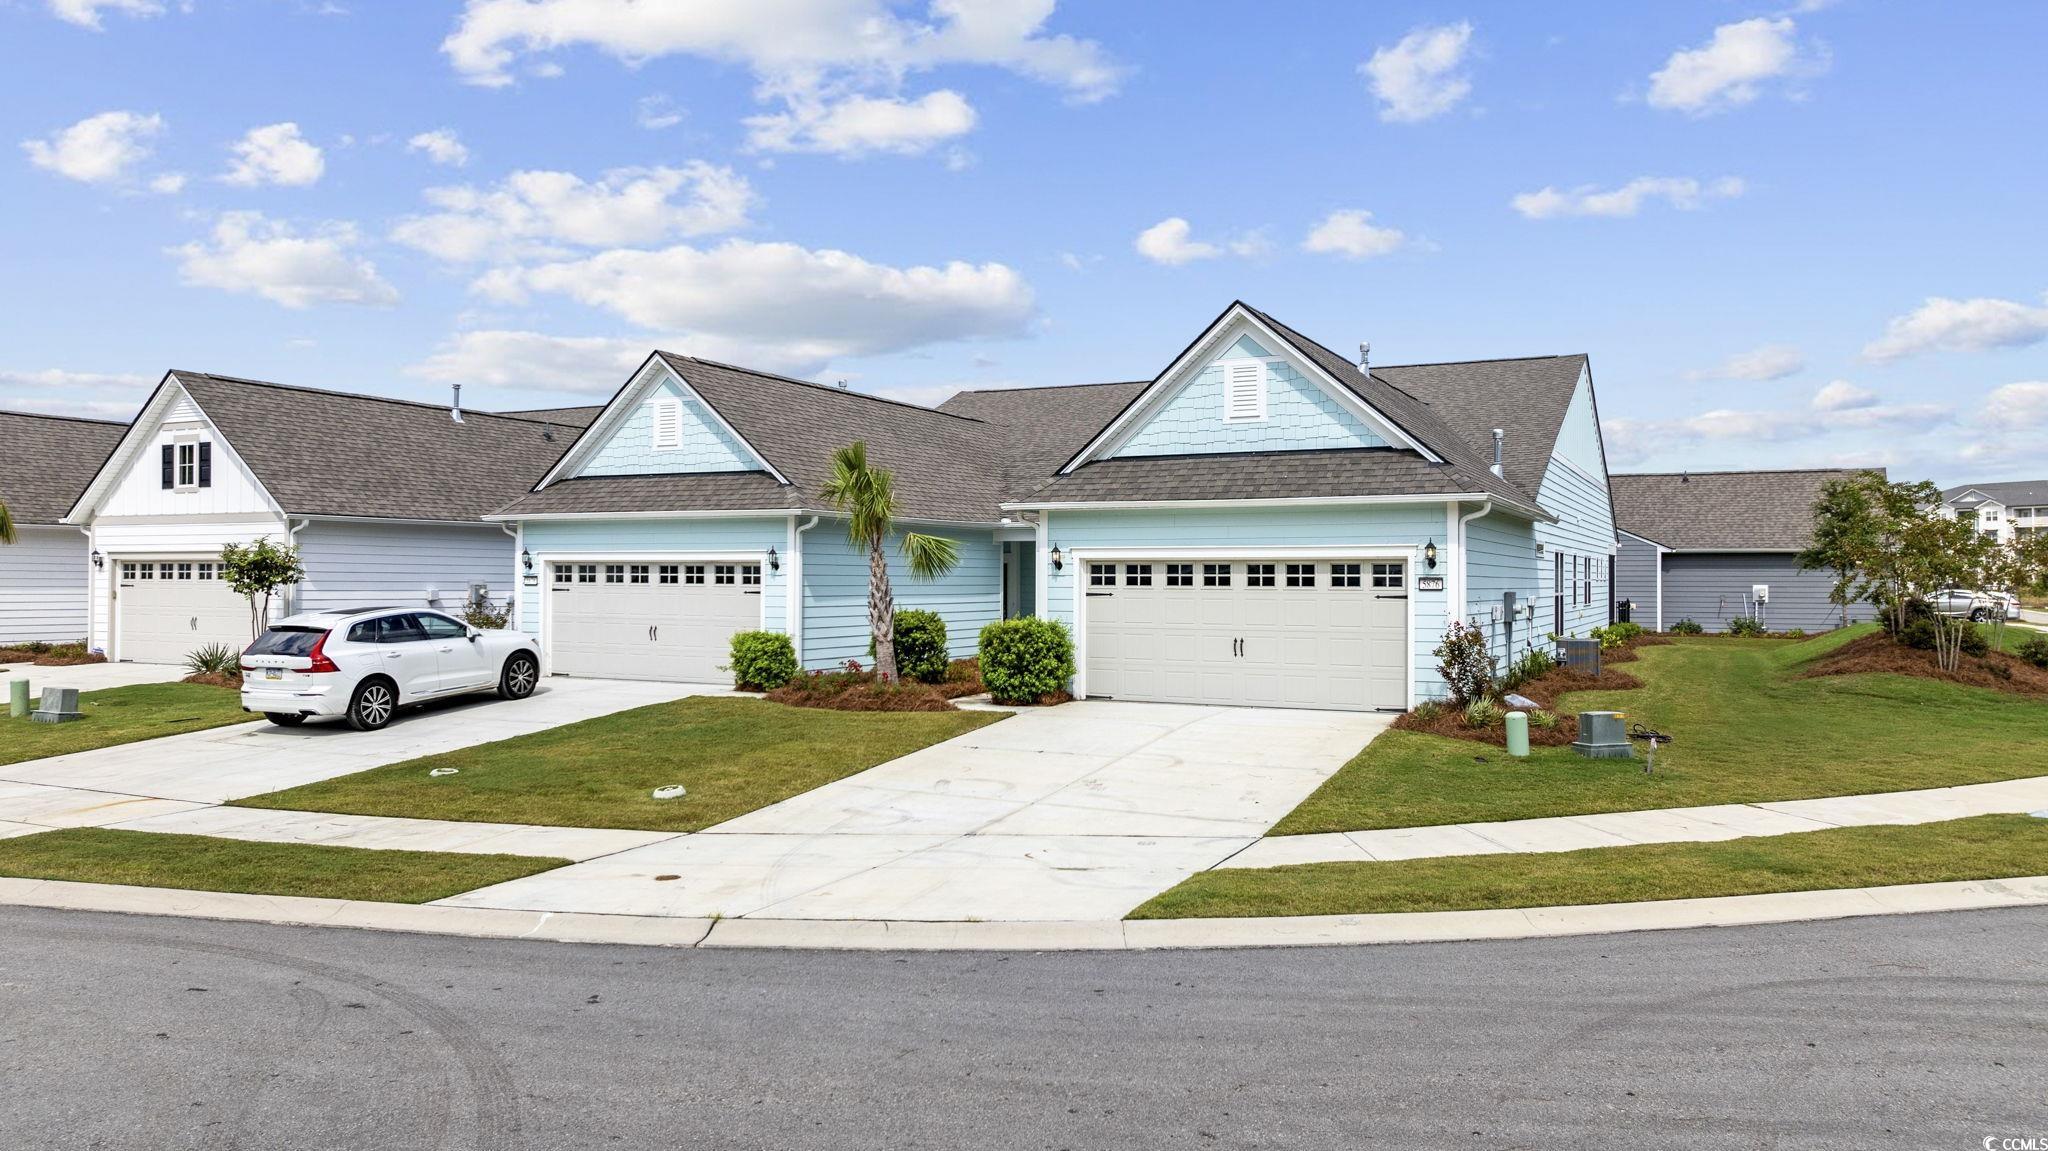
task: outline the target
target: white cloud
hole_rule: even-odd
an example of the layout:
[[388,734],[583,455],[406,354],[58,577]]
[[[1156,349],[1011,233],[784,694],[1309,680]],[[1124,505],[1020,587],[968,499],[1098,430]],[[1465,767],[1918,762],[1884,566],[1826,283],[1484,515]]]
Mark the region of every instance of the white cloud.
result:
[[973,129],[978,116],[960,93],[941,89],[915,100],[855,95],[831,102],[804,95],[791,98],[787,111],[747,118],[748,147],[756,151],[826,153],[854,159],[872,153],[919,154],[939,143],[965,135]]
[[2008,425],[2026,428],[2048,428],[2048,382],[2026,381],[2003,385],[1993,390],[1987,399],[1984,410],[1986,417]]
[[453,129],[442,128],[417,134],[411,137],[407,144],[407,152],[424,152],[433,164],[460,167],[466,165],[471,154]]
[[999,263],[898,267],[877,264],[847,252],[732,239],[708,250],[680,244],[663,250],[612,250],[584,259],[494,270],[479,278],[473,289],[489,298],[516,304],[534,293],[558,295],[611,312],[640,327],[679,338],[686,349],[799,372],[818,369],[836,358],[890,353],[952,340],[1022,335],[1034,314],[1033,291],[1017,272]]
[[661,130],[680,124],[685,117],[685,113],[669,95],[657,93],[642,97],[636,104],[636,121],[640,127],[650,130]]
[[147,390],[156,383],[158,378],[139,374],[82,372],[62,369],[23,370],[0,369],[0,409],[100,418],[132,418]]
[[1651,75],[1647,101],[1653,107],[1702,116],[1750,103],[1760,95],[1760,85],[1768,81],[1819,71],[1825,62],[1818,56],[1803,51],[1797,41],[1795,22],[1787,16],[1754,18],[1717,27],[1706,45],[1674,52],[1663,68]]
[[1824,412],[1838,412],[1870,409],[1879,406],[1880,398],[1876,392],[1837,378],[1823,387],[1812,398],[1811,405],[1814,410]]
[[1709,200],[1739,197],[1745,190],[1744,181],[1735,177],[1723,177],[1704,184],[1691,177],[1644,177],[1639,177],[1618,188],[1603,191],[1591,184],[1563,190],[1548,186],[1536,192],[1516,194],[1510,201],[1512,208],[1528,219],[1546,219],[1564,217],[1633,217],[1647,203],[1659,199],[1680,210],[1696,210]]
[[1799,348],[1790,345],[1774,344],[1761,346],[1750,351],[1733,355],[1715,368],[1686,372],[1686,378],[1693,380],[1736,380],[1754,382],[1768,382],[1798,373],[1807,366]]
[[658,344],[646,338],[564,337],[519,330],[473,330],[455,334],[426,359],[404,369],[408,374],[429,379],[535,391],[560,391],[608,397]]
[[154,177],[149,182],[150,191],[160,194],[173,195],[182,191],[188,182],[187,174],[180,172],[167,172]]
[[308,186],[318,181],[324,171],[324,158],[320,148],[303,139],[295,122],[282,122],[251,129],[230,148],[236,157],[230,172],[222,178],[228,183],[243,186],[270,184],[286,186]]
[[1358,69],[1370,78],[1371,91],[1381,101],[1380,120],[1391,122],[1419,122],[1447,113],[1471,92],[1470,79],[1456,70],[1465,60],[1473,30],[1469,21],[1455,24],[1417,29],[1391,47],[1380,48]]
[[748,181],[729,168],[695,160],[679,168],[659,167],[612,170],[593,183],[566,171],[519,171],[487,189],[464,185],[428,189],[424,196],[441,212],[404,219],[393,229],[393,239],[454,263],[485,259],[564,255],[563,245],[598,248],[645,244],[730,231],[745,226],[756,198]]
[[187,284],[255,294],[294,310],[323,302],[387,307],[398,301],[398,291],[379,276],[373,263],[353,253],[361,240],[353,223],[339,222],[322,225],[311,234],[302,235],[286,222],[269,220],[257,211],[222,214],[207,241],[194,241],[168,251],[179,258],[182,278]]
[[22,141],[21,146],[33,165],[85,183],[111,183],[127,178],[132,168],[151,154],[146,141],[162,132],[165,123],[159,114],[144,115],[129,111],[110,111],[86,118],[45,138]]
[[1336,254],[1355,259],[1359,259],[1388,254],[1400,248],[1406,241],[1405,235],[1398,229],[1373,225],[1371,212],[1358,209],[1334,210],[1314,227],[1303,242],[1303,249],[1310,252]]
[[1222,248],[1212,243],[1193,240],[1191,236],[1191,224],[1183,217],[1170,217],[1140,232],[1134,242],[1134,248],[1142,256],[1157,263],[1175,266],[1202,259],[1212,258],[1222,254]]
[[1918,309],[1890,320],[1882,337],[1863,348],[1865,359],[1886,362],[1933,350],[1976,351],[2027,346],[2048,339],[2048,308],[1995,298],[1954,299],[1930,296]]
[[131,16],[144,17],[159,15],[164,11],[164,5],[157,0],[46,0],[50,12],[61,20],[98,31],[104,29],[101,13],[105,11],[120,12]]

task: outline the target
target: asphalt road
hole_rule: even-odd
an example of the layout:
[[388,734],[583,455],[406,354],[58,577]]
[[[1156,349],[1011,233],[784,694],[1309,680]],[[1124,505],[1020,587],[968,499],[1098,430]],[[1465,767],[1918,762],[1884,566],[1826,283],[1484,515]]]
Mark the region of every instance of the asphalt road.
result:
[[0,1145],[9,1148],[687,1148],[1774,1147],[1984,1147],[1984,1138],[2048,1138],[2048,910],[2010,910],[1528,942],[1293,950],[1119,954],[862,954],[682,951],[469,940],[0,908]]

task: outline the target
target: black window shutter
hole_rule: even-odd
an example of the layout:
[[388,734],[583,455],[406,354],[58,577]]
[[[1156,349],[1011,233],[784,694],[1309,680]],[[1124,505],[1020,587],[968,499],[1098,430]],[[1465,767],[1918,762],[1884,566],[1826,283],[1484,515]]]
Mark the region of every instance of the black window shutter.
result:
[[198,487],[207,488],[211,486],[212,459],[211,444],[207,441],[201,441],[197,447],[197,469]]
[[161,486],[165,489],[174,488],[174,445],[166,444],[161,447]]

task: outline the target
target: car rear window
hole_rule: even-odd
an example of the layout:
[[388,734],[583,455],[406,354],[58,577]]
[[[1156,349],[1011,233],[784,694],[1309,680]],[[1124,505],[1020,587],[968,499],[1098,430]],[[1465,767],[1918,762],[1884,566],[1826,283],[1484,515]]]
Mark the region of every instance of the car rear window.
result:
[[298,627],[275,627],[269,629],[248,648],[245,654],[254,655],[299,656],[307,655],[326,632],[324,628]]

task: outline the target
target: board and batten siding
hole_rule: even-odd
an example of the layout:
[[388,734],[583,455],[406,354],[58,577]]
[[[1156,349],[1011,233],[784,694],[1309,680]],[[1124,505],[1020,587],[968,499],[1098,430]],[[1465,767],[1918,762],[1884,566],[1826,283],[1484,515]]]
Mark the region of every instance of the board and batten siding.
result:
[[[1615,595],[1617,602],[1624,600],[1633,601],[1631,621],[1653,631],[1661,628],[1658,616],[1658,547],[1631,535],[1621,534],[1616,558]],[[1673,617],[1662,622],[1662,627],[1676,621]]]
[[471,583],[487,584],[492,602],[501,603],[513,592],[514,540],[495,524],[471,526],[315,520],[300,528],[297,538],[306,575],[293,598],[294,611],[312,611],[383,605],[432,607],[459,615],[465,607]]
[[[1748,614],[1748,598],[1754,584],[1768,584],[1769,600],[1762,615],[1767,629],[1781,631],[1796,628],[1811,632],[1834,629],[1842,623],[1842,609],[1827,601],[1834,577],[1827,571],[1799,571],[1793,554],[1758,552],[1668,552],[1664,557],[1664,624],[1667,629],[1682,619],[1691,619],[1710,632],[1725,631],[1731,619]],[[1874,610],[1869,603],[1853,604],[1849,614],[1851,622],[1874,619]]]
[[535,520],[523,522],[523,545],[535,557],[536,586],[518,588],[517,628],[538,636],[542,631],[541,598],[548,575],[545,564],[554,559],[636,558],[663,555],[761,554],[774,547],[784,560],[779,572],[762,565],[763,630],[786,632],[790,518],[764,517],[643,519]]
[[[1431,651],[1441,640],[1446,618],[1446,592],[1415,590],[1420,548],[1432,538],[1442,547],[1447,522],[1444,501],[1408,503],[1238,508],[1182,508],[1111,510],[1060,510],[1047,513],[1047,542],[1069,555],[1092,548],[1158,548],[1163,551],[1192,552],[1205,548],[1318,548],[1357,547],[1362,550],[1409,553],[1414,630],[1411,667],[1417,699],[1437,698],[1448,694]],[[1043,552],[1038,559],[1046,577],[1047,593],[1039,613],[1074,628],[1076,581],[1086,560],[1067,559],[1061,571],[1052,571]]]
[[43,641],[68,643],[87,639],[89,623],[89,546],[85,535],[74,527],[20,527],[13,545],[0,545],[0,643]]
[[[828,669],[852,660],[871,666],[870,631],[867,615],[869,567],[867,550],[847,539],[845,521],[825,518],[803,535],[803,663],[807,669]],[[950,574],[932,581],[912,579],[895,538],[885,548],[895,608],[937,612],[946,623],[950,657],[965,658],[975,655],[981,627],[1002,617],[1001,549],[992,532],[945,525],[911,525],[911,529],[952,539],[958,546],[960,563]]]
[[[1473,520],[1464,526],[1467,555],[1465,605],[1462,618],[1481,629],[1487,639],[1489,650],[1501,666],[1542,641],[1547,632],[1548,603],[1540,598],[1541,583],[1535,551],[1534,524],[1497,512]],[[1518,614],[1510,627],[1503,610],[1505,592],[1516,594]],[[1525,608],[1534,602],[1537,615],[1532,623]],[[1475,509],[1461,506],[1460,515]]]

